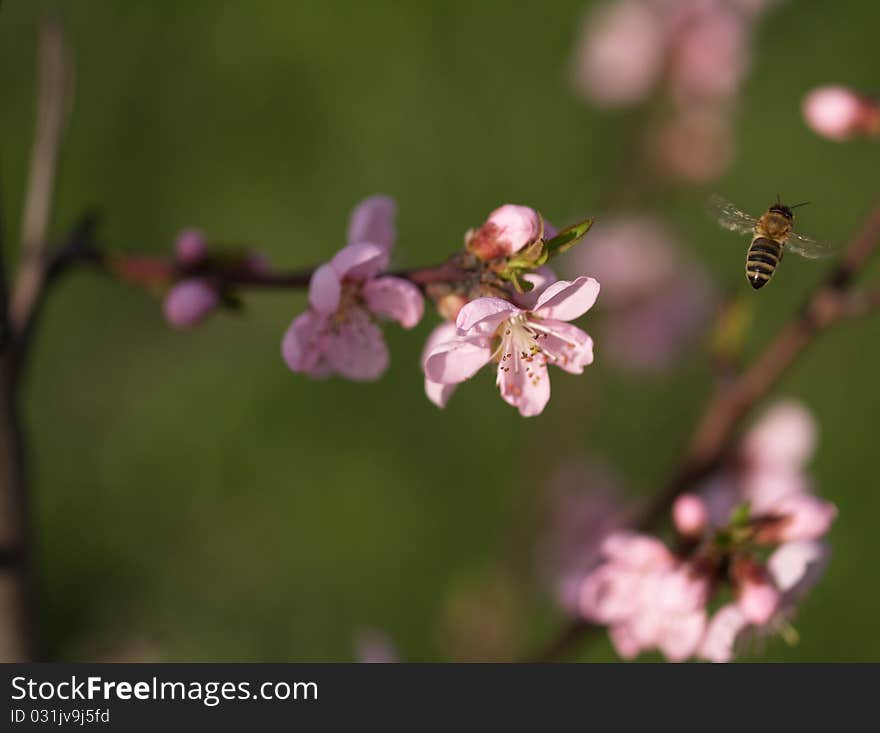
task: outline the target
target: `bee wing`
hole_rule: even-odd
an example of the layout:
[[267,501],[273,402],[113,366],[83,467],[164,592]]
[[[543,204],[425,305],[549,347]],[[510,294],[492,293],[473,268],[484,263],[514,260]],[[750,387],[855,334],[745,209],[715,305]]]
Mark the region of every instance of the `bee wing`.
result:
[[803,257],[810,259],[818,259],[830,256],[834,253],[834,246],[826,242],[820,241],[796,232],[792,232],[785,244],[785,249],[793,252]]
[[752,234],[757,223],[756,218],[739,209],[730,202],[716,195],[710,198],[709,203],[709,211],[717,220],[719,225],[729,230],[742,234]]

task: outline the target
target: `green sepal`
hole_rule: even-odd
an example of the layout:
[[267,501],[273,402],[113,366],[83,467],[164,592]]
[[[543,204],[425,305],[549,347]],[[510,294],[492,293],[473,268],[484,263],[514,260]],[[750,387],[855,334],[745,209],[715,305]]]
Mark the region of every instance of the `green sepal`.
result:
[[732,511],[730,517],[730,526],[736,529],[743,528],[749,525],[750,520],[751,508],[749,502],[743,502],[735,507]]
[[563,253],[575,245],[587,232],[591,227],[593,223],[593,219],[587,219],[561,231],[553,238],[545,242],[545,251],[547,254],[547,258]]

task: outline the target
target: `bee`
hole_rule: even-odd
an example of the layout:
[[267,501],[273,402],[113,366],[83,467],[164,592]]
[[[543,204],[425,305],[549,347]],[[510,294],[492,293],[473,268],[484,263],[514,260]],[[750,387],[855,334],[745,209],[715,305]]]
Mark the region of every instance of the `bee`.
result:
[[722,198],[714,195],[710,201],[710,207],[722,227],[735,232],[752,236],[746,259],[746,276],[752,287],[757,290],[766,285],[773,276],[786,250],[790,250],[808,259],[817,259],[833,253],[830,245],[793,231],[794,209],[810,202],[804,202],[791,206],[783,205],[777,196],[777,202],[770,206],[767,211],[758,218],[749,215]]

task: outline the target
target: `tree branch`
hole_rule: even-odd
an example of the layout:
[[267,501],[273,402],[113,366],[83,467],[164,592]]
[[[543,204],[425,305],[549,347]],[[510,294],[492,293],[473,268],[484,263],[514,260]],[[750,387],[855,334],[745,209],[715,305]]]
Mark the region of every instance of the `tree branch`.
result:
[[[684,456],[662,489],[650,503],[632,519],[632,527],[642,531],[649,530],[666,519],[677,496],[708,476],[721,466],[734,447],[737,429],[744,419],[770,391],[820,333],[844,317],[851,315],[849,289],[876,250],[880,241],[880,203],[869,215],[861,231],[851,243],[840,262],[810,295],[802,307],[788,322],[742,375],[721,387],[706,405],[697,423]],[[571,622],[532,658],[536,661],[555,661],[570,655],[583,642],[603,628],[584,621]]]
[[8,293],[5,269],[0,262],[0,419],[0,661],[25,661],[37,658],[35,579],[31,554],[29,505],[19,402],[21,366],[35,314],[43,298],[49,268],[46,251],[59,151],[69,103],[70,63],[62,28],[57,22],[49,21],[42,27],[39,51],[39,83],[34,136],[22,228],[22,253],[11,297]]
[[54,193],[59,152],[70,106],[72,84],[71,63],[62,27],[56,20],[49,20],[42,26],[39,51],[39,83],[34,137],[32,148],[21,235],[22,255],[9,309],[9,317],[13,331],[20,331],[28,320],[39,296],[46,270],[46,246]]

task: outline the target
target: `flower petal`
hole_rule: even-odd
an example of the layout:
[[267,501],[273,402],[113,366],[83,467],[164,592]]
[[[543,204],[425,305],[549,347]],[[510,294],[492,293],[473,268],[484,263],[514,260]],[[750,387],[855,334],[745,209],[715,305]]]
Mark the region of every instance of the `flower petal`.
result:
[[424,369],[426,377],[429,381],[445,384],[456,384],[468,379],[491,360],[491,351],[488,338],[479,336],[473,337],[467,337],[459,336],[448,342],[440,344],[434,348],[424,361]]
[[286,332],[282,342],[282,355],[289,368],[293,371],[306,373],[312,376],[326,376],[326,365],[322,363],[322,356],[327,320],[326,316],[310,311],[306,311],[295,318]]
[[540,334],[539,344],[541,349],[548,357],[547,363],[552,364],[572,374],[582,374],[584,367],[593,362],[593,342],[590,336],[576,326],[565,321],[547,320],[529,322]]
[[539,317],[567,321],[574,320],[582,315],[592,307],[598,296],[600,288],[599,284],[595,279],[582,276],[571,282],[562,280],[552,284],[541,294],[535,307],[532,312]]
[[497,382],[503,399],[509,404],[518,408],[520,414],[524,417],[536,416],[542,412],[550,398],[550,380],[543,358],[534,358],[530,363],[515,355],[512,364],[499,363]]
[[353,280],[365,280],[373,277],[388,267],[389,259],[388,252],[378,245],[369,243],[357,243],[349,245],[338,252],[330,262],[340,280],[347,278]]
[[377,195],[365,199],[355,207],[350,217],[347,240],[349,244],[364,243],[372,243],[388,251],[392,248],[395,240],[395,221],[397,209],[395,201],[389,197]]
[[734,657],[734,647],[737,636],[748,626],[748,622],[736,604],[732,603],[721,607],[710,620],[698,652],[699,657],[711,662],[720,663],[730,662]]
[[494,331],[503,320],[522,311],[512,303],[504,299],[493,297],[486,297],[476,299],[465,305],[460,311],[456,320],[457,328],[463,332],[469,332],[475,329],[480,332],[487,331]]
[[419,289],[412,282],[399,278],[388,276],[369,280],[363,287],[362,294],[369,310],[375,314],[386,316],[400,323],[403,327],[408,329],[413,327],[421,320],[424,310],[423,298]]
[[[421,359],[423,370],[427,359],[433,350],[441,344],[451,341],[456,337],[457,329],[454,323],[450,321],[445,321],[433,329],[427,340],[422,353]],[[445,406],[457,385],[453,384],[444,384],[432,381],[425,377],[425,392],[430,401],[441,408]]]
[[453,393],[457,387],[457,384],[443,384],[431,381],[426,378],[424,383],[425,393],[429,400],[439,408],[444,408]]
[[309,286],[309,301],[313,309],[319,313],[328,314],[335,312],[339,306],[341,294],[341,285],[340,278],[331,264],[324,264],[317,268],[312,275]]
[[705,610],[699,609],[690,613],[673,615],[666,620],[666,624],[657,646],[670,662],[683,662],[695,654],[704,635],[706,627],[706,615]]
[[776,585],[784,594],[789,595],[793,593],[802,595],[806,591],[818,580],[827,564],[829,553],[827,546],[823,543],[812,541],[784,543],[768,558],[767,567]]
[[354,381],[375,381],[388,367],[389,356],[381,329],[374,323],[363,308],[352,308],[347,310],[345,320],[329,331],[326,338],[326,358],[335,372]]

